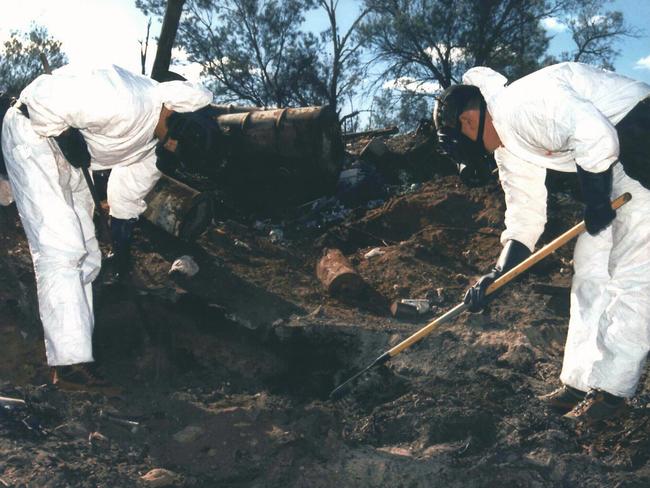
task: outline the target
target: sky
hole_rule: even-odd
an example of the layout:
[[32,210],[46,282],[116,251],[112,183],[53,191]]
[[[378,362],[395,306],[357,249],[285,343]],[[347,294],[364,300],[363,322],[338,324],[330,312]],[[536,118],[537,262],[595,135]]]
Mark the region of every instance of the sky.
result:
[[[650,84],[650,0],[615,0],[612,4],[612,9],[622,11],[625,21],[630,25],[644,31],[642,37],[636,38],[626,38],[615,46],[622,52],[613,65],[618,73],[646,82]],[[556,53],[567,49],[571,44],[570,36],[564,27],[552,21],[544,23],[548,33],[553,37],[549,50]]]
[[[140,49],[140,41],[145,41],[148,19],[135,5],[135,0],[0,0],[2,11],[0,15],[0,42],[7,38],[12,30],[28,31],[32,22],[46,27],[51,37],[62,42],[62,48],[71,63],[92,66],[102,66],[116,64],[135,72],[141,72]],[[151,70],[156,50],[155,38],[159,35],[161,25],[154,20],[151,30],[147,60],[147,74]],[[197,80],[201,68],[194,66],[177,70],[189,79]],[[174,50],[175,58],[182,58],[182,53]]]
[[[47,28],[51,36],[63,43],[62,47],[71,63],[93,66],[112,64],[117,64],[133,71],[140,72],[140,42],[146,37],[147,17],[135,7],[135,0],[0,0],[2,11],[0,18],[0,42],[7,38],[12,30],[29,30],[30,24],[34,22]],[[638,39],[626,39],[618,45],[622,52],[615,62],[615,71],[650,84],[650,0],[615,0],[611,6],[623,12],[627,23],[645,31],[644,36]],[[551,53],[557,53],[570,46],[570,38],[563,27],[550,20],[545,23],[548,33],[554,36],[551,45]],[[351,22],[359,0],[341,0],[341,24],[345,26],[346,21]],[[155,21],[151,30],[147,72],[149,74],[156,50],[155,37],[159,35],[160,25]],[[315,13],[308,17],[307,26],[318,31],[325,27],[325,18]],[[174,69],[193,81],[198,79],[200,68],[193,66]],[[175,51],[176,58],[182,58],[182,52]]]

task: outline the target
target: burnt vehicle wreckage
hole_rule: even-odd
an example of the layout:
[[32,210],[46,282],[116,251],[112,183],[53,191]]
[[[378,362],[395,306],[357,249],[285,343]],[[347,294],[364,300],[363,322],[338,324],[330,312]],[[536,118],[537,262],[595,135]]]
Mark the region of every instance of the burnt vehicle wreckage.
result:
[[[148,208],[135,234],[133,290],[97,282],[95,344],[98,362],[111,365],[108,378],[125,389],[115,398],[85,392],[65,393],[45,384],[42,337],[36,312],[35,289],[27,245],[14,207],[1,210],[0,332],[3,349],[0,370],[0,486],[194,486],[255,487],[408,486],[412,487],[571,486],[644,486],[650,475],[646,380],[627,417],[589,428],[574,427],[548,411],[536,397],[556,387],[568,314],[572,242],[560,246],[503,290],[484,314],[462,314],[458,304],[466,287],[495,260],[503,227],[504,196],[495,177],[484,187],[468,189],[461,184],[453,164],[439,153],[428,123],[412,134],[393,135],[391,130],[342,137],[335,115],[325,107],[266,110],[248,107],[210,106],[211,113],[223,134],[224,150],[214,157],[214,174],[193,174],[181,170],[167,171],[147,198]],[[549,173],[549,205],[554,211],[542,239],[548,244],[581,219],[575,182],[567,175]],[[370,364],[371,370],[349,384],[345,382]],[[346,395],[329,395],[344,383]]]

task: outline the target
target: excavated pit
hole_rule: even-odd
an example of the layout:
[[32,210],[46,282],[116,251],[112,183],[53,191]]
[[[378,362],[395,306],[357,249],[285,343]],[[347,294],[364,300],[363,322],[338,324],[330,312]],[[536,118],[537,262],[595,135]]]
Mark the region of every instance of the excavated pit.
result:
[[[212,306],[199,297],[187,293],[171,298],[110,287],[97,302],[96,356],[100,363],[112,362],[115,377],[122,378],[130,371],[135,381],[145,380],[168,386],[190,376],[216,380],[227,379],[231,387],[246,391],[268,390],[270,394],[284,396],[299,402],[319,400],[326,401],[334,388],[361,367],[360,358],[371,358],[376,352],[372,346],[386,341],[386,334],[369,331],[359,334],[350,334],[348,326],[325,325],[320,323],[278,324],[269,329],[250,329],[233,319],[223,308]],[[386,368],[380,368],[382,389],[371,397],[366,381],[359,391],[365,391],[365,402],[399,396],[404,389],[401,382]],[[137,369],[133,370],[133,364],[137,359]]]

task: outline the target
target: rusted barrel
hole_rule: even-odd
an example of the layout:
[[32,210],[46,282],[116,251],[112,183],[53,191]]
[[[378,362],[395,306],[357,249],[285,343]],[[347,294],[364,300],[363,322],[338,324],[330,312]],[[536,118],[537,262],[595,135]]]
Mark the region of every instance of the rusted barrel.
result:
[[[318,107],[288,108],[274,110],[252,111],[222,115],[217,118],[219,125],[226,134],[242,137],[250,150],[258,150],[266,154],[274,154],[288,158],[301,158],[305,160],[312,158],[315,167],[327,174],[338,174],[341,168],[343,148],[340,131],[335,114],[326,106]],[[306,160],[302,164],[308,164]]]
[[147,208],[143,216],[152,223],[173,235],[186,240],[192,240],[199,236],[210,225],[213,215],[213,200],[211,194],[200,192],[166,175],[163,175],[146,198]]
[[238,113],[245,113],[249,112],[265,110],[264,108],[251,106],[233,105],[235,104],[222,105],[212,104],[209,109],[212,116],[217,117],[222,115]]
[[228,142],[226,168],[220,178],[223,185],[239,196],[244,203],[261,206],[303,203],[334,190],[342,164],[344,149],[336,115],[328,106],[316,107],[290,108],[271,110],[251,110],[219,115],[215,117]]
[[318,278],[325,287],[330,295],[337,296],[358,296],[365,286],[365,282],[352,266],[339,249],[332,249],[324,248],[322,257],[319,261],[316,268],[316,273]]

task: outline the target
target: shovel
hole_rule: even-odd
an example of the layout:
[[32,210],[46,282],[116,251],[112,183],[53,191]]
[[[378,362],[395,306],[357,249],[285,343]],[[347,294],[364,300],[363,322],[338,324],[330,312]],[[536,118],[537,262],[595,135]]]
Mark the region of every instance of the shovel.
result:
[[[349,392],[354,381],[375,367],[384,364],[429,334],[440,325],[455,318],[468,308],[467,304],[463,301],[407,338],[381,355],[365,368],[341,384],[330,393],[330,399],[338,400]],[[582,221],[549,243],[501,276],[488,287],[485,294],[490,295],[508,283],[516,277],[581,233],[586,229],[584,221]],[[617,209],[632,199],[631,193],[625,193],[611,202],[612,209]]]

